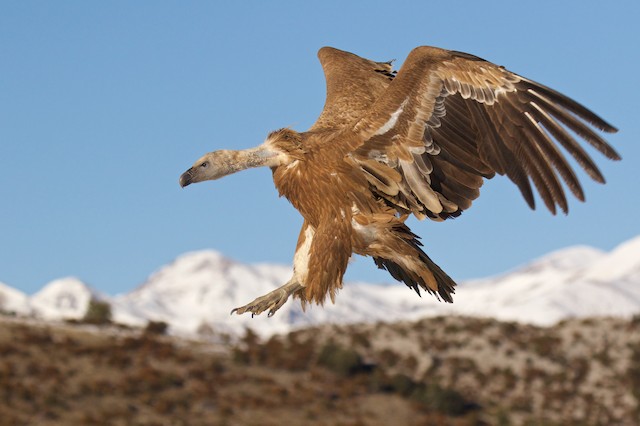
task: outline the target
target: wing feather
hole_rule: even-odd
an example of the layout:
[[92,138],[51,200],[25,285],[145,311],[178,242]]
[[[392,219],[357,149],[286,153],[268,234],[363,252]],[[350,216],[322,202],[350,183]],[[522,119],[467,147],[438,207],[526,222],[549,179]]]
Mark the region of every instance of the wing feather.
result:
[[548,158],[562,178],[567,186],[580,201],[584,201],[584,193],[581,185],[575,173],[566,160],[564,156],[553,142],[546,131],[533,117],[528,111],[525,115],[527,119],[526,123],[527,133],[536,140],[537,144],[541,149],[545,157]]
[[574,171],[558,147],[563,147],[594,181],[604,182],[602,175],[593,161],[568,130],[574,133],[610,159],[617,160],[621,157],[593,128],[606,132],[616,132],[615,128],[579,103],[553,90],[472,55],[424,46],[413,50],[394,79],[375,98],[350,128],[361,140],[348,157],[348,161],[368,174],[373,160],[382,166],[375,171],[380,176],[393,176],[384,169],[396,171],[391,180],[377,179],[374,189],[387,201],[413,213],[419,218],[426,217],[439,220],[457,216],[477,198],[484,178],[491,178],[496,173],[506,176],[514,182],[531,208],[535,208],[534,187],[547,208],[555,214],[557,207],[566,213],[568,205],[563,184],[580,200],[584,200],[583,189]]
[[324,71],[327,89],[326,101],[322,113],[310,130],[321,130],[341,128],[352,123],[363,116],[377,99],[386,89],[395,75],[391,66],[391,62],[377,62],[362,58],[354,54],[329,47],[323,47],[318,52],[318,56]]
[[621,158],[617,152],[602,138],[575,117],[555,103],[543,95],[532,89],[528,91],[536,97],[542,108],[549,111],[549,113],[558,119],[565,125],[603,154],[610,159],[615,160],[620,160]]
[[[469,105],[474,112],[472,116],[476,125],[476,134],[484,136],[484,143],[479,144],[478,153],[482,159],[488,163],[496,173],[508,176],[517,186],[526,202],[531,208],[535,207],[534,196],[529,179],[529,175],[534,172],[529,156],[521,145],[517,143],[519,136],[516,126],[510,121],[505,119],[507,115],[499,114],[496,120],[491,120],[484,105],[472,101]],[[532,176],[535,185],[537,179]]]
[[563,128],[544,110],[540,108],[537,104],[532,103],[534,109],[531,113],[553,136],[573,157],[578,163],[589,175],[593,180],[601,183],[605,183],[605,179],[597,166],[578,142]]

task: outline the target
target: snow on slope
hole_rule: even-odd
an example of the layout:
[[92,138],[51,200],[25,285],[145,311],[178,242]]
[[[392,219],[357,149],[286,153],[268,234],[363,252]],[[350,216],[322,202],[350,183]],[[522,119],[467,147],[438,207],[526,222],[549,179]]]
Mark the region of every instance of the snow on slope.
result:
[[104,299],[106,298],[75,277],[69,277],[56,280],[48,284],[30,298],[29,303],[33,315],[45,319],[80,319],[85,315],[88,306],[91,299]]
[[584,279],[606,283],[616,282],[617,283],[637,283],[640,279],[640,235],[621,244],[613,250],[610,254],[599,259],[588,271],[583,278]]
[[[440,313],[493,317],[502,320],[510,320],[543,325],[551,325],[564,318],[609,315],[631,315],[640,311],[640,302],[626,297],[616,289],[614,281],[608,282],[604,286],[585,277],[592,267],[602,261],[612,256],[589,247],[573,247],[552,253],[524,266],[499,276],[467,282],[461,285],[453,305],[439,309]],[[635,288],[640,290],[640,280],[636,280]],[[635,258],[640,264],[640,250]],[[633,283],[628,283],[629,290],[634,287]]]
[[[295,328],[327,322],[342,323],[407,320],[439,315],[472,315],[544,325],[551,325],[564,318],[594,316],[629,316],[640,313],[640,236],[622,244],[610,253],[583,246],[572,247],[551,253],[523,266],[498,276],[461,283],[457,288],[453,304],[441,303],[427,293],[421,298],[401,283],[378,285],[348,282],[338,294],[335,306],[329,300],[324,307],[311,306],[303,313],[298,300],[291,300],[270,319],[264,314],[258,317],[230,315],[232,309],[243,305],[283,284],[291,277],[291,267],[265,264],[249,265],[236,262],[213,250],[187,253],[157,271],[141,286],[129,293],[112,298],[101,296],[77,279],[65,279],[52,282],[28,300],[32,311],[44,318],[81,318],[91,297],[106,299],[112,304],[115,321],[136,325],[144,325],[150,320],[167,322],[173,332],[192,334],[205,324],[215,330],[238,334],[248,327],[263,335],[285,332]],[[5,300],[17,300],[11,306],[23,306],[18,291]],[[0,286],[0,296],[10,293],[7,286]]]
[[245,327],[250,327],[265,335],[287,331],[293,328],[326,322],[351,322],[381,319],[402,318],[402,312],[396,305],[385,300],[388,295],[384,286],[364,285],[348,285],[340,294],[337,305],[328,304],[324,309],[313,306],[303,312],[298,301],[292,301],[281,308],[275,316],[267,319],[265,314],[255,318],[248,315],[229,315],[232,309],[243,305],[285,283],[291,276],[291,268],[278,265],[248,265],[235,262],[214,251],[203,251],[185,254],[155,273],[140,287],[134,291],[114,299],[114,318],[118,321],[134,324],[143,323],[150,319],[169,323],[174,331],[193,334],[202,324],[207,324],[217,330],[232,333],[242,333]]
[[329,322],[340,323],[401,320],[440,315],[466,315],[492,317],[549,326],[564,318],[600,315],[629,316],[640,312],[640,236],[622,245],[610,253],[583,246],[572,247],[552,253],[514,270],[498,276],[462,283],[457,289],[453,304],[442,303],[427,294],[420,298],[402,284],[380,285],[349,283],[339,292],[335,306],[328,301],[324,308],[313,306],[302,312],[298,301],[290,301],[272,318],[228,315],[231,309],[245,304],[284,283],[290,276],[290,268],[271,265],[246,265],[234,262],[213,251],[186,254],[152,276],[141,288],[119,299],[143,318],[154,317],[172,324],[177,331],[193,332],[201,322],[229,332],[240,332],[246,325],[266,335],[308,325]]
[[[231,310],[248,302],[258,295],[268,292],[286,281],[290,273],[289,268],[280,266],[258,266],[246,265],[235,262],[212,250],[184,254],[173,262],[151,275],[147,282],[133,292],[114,298],[114,319],[127,321],[129,317],[145,323],[147,319],[167,322],[178,332],[193,332],[202,324],[214,325],[219,331],[236,332],[242,331],[250,318],[234,317],[235,321],[229,321]],[[286,329],[287,322],[284,316],[275,319],[269,327]]]
[[27,314],[30,312],[29,303],[29,299],[27,295],[1,282],[0,283],[0,312],[23,314]]

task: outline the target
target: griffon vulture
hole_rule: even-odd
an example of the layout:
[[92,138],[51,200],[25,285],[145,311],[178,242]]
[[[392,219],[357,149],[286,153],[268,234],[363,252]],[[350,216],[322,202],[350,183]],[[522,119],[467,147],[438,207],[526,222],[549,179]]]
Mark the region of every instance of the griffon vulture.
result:
[[484,179],[505,174],[519,189],[528,205],[534,209],[534,189],[551,213],[568,211],[565,187],[579,200],[584,200],[582,186],[564,155],[569,153],[594,181],[605,183],[602,174],[577,140],[585,141],[613,161],[621,158],[594,129],[613,134],[617,130],[587,108],[554,90],[470,54],[424,46],[413,49],[398,72],[392,71],[391,62],[376,62],[327,46],[318,51],[327,82],[326,104],[319,118],[306,133],[285,128],[271,132],[260,146],[240,151],[220,150],[205,154],[179,178],[180,186],[212,180],[252,167],[270,166],[277,191],[291,202],[304,218],[293,259],[293,277],[283,286],[231,312],[273,315],[293,295],[305,303],[322,304],[328,295],[333,303],[352,253],[373,257],[375,264],[420,294],[420,288],[447,302],[452,302],[455,283],[422,249],[418,237],[404,224],[409,215],[439,221],[457,217],[477,198]]

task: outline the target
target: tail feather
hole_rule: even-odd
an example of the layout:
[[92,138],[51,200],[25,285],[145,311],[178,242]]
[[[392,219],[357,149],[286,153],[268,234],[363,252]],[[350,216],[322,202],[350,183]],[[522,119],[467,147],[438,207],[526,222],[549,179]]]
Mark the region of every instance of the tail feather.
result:
[[400,216],[380,214],[369,217],[361,215],[357,218],[359,224],[371,230],[366,234],[367,239],[375,234],[375,240],[357,253],[372,256],[377,267],[388,271],[393,278],[404,283],[420,296],[420,288],[435,296],[439,299],[449,303],[453,302],[452,296],[456,284],[439,266],[435,264],[421,248],[420,237],[413,233],[405,223],[406,216]]
[[418,284],[404,269],[394,262],[390,260],[378,257],[374,257],[374,261],[379,269],[387,270],[393,278],[399,281],[403,282],[410,288],[412,288],[421,298],[420,288]]
[[374,257],[375,264],[381,269],[387,270],[394,279],[403,282],[420,296],[420,288],[431,294],[434,294],[437,298],[449,303],[453,303],[452,294],[455,294],[455,281],[451,278],[420,249],[416,243],[420,243],[416,240],[413,240],[414,249],[418,252],[420,261],[422,262],[424,268],[428,270],[433,276],[437,284],[437,291],[434,291],[421,276],[424,274],[415,273],[400,265],[394,261],[386,258],[378,257]]

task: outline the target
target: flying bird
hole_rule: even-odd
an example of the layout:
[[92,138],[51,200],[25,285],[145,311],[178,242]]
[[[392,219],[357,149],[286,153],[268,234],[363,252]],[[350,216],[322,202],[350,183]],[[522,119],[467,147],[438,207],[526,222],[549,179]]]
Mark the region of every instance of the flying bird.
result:
[[264,166],[271,168],[276,189],[291,202],[304,218],[293,258],[293,277],[279,288],[231,312],[257,315],[267,310],[270,317],[292,296],[301,300],[303,308],[307,303],[323,304],[327,296],[334,302],[352,253],[372,257],[376,265],[420,294],[421,289],[446,302],[452,302],[455,283],[422,249],[420,239],[404,223],[410,215],[439,222],[459,216],[473,204],[485,179],[504,174],[515,184],[530,207],[535,208],[534,191],[552,214],[568,211],[566,189],[583,202],[584,191],[565,155],[569,154],[592,179],[604,184],[604,176],[578,141],[586,142],[609,159],[620,160],[620,156],[595,130],[612,133],[618,130],[588,109],[556,91],[471,54],[425,46],[414,48],[398,72],[392,70],[392,62],[375,62],[335,48],[323,47],[317,52],[326,78],[326,101],[322,113],[306,133],[284,128],[271,132],[260,146],[243,150],[219,150],[205,154],[179,178],[180,186],[222,177],[249,168]]

